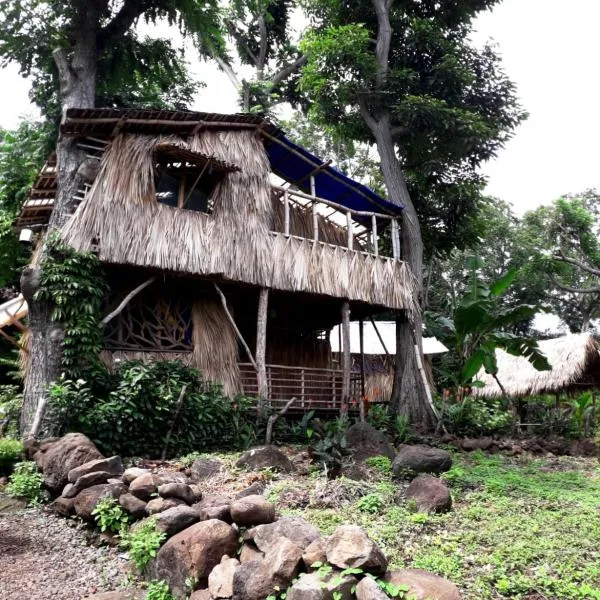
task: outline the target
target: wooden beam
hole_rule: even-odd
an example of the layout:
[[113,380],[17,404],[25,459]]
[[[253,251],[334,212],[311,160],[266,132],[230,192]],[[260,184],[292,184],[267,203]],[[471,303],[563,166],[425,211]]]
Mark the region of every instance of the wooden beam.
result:
[[359,342],[361,378],[361,397],[359,403],[359,409],[360,421],[363,422],[365,421],[365,409],[364,402],[366,393],[365,386],[365,369],[364,346],[364,323],[362,317],[359,321]]
[[284,198],[284,231],[285,235],[290,235],[290,214],[289,197],[288,192],[286,189],[283,196]]
[[342,379],[342,401],[340,409],[340,414],[343,418],[347,415],[350,396],[351,359],[350,338],[350,305],[348,300],[345,300],[342,305],[342,340],[343,344],[342,361],[342,368],[343,372]]
[[144,289],[154,282],[156,280],[156,276],[153,276],[132,290],[123,300],[117,307],[116,309],[104,317],[101,322],[101,325],[105,325],[118,315],[133,298]]
[[382,346],[385,353],[389,358],[390,354],[388,350],[378,329],[375,322],[372,317],[369,317],[371,324],[372,324],[375,331]]
[[378,241],[377,224],[377,220],[375,215],[374,215],[370,218],[372,218],[372,229],[371,234],[372,232],[373,253],[377,258],[378,254]]
[[266,366],[267,319],[268,315],[268,304],[269,290],[266,288],[261,288],[259,294],[257,321],[256,344],[257,381],[259,400],[259,412],[262,414],[264,410],[264,404],[268,399],[269,393]]

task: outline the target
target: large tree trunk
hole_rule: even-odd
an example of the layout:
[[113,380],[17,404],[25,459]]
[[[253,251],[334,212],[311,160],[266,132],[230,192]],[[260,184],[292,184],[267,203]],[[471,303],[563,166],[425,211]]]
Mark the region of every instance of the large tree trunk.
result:
[[[35,300],[35,294],[39,287],[41,273],[40,264],[45,254],[45,243],[36,262],[25,269],[21,278],[21,288],[28,303],[29,321],[28,367],[24,383],[24,400],[20,423],[21,436],[37,436],[47,398],[49,385],[60,376],[63,332],[60,324],[52,320],[52,306]],[[86,2],[79,5],[78,15],[73,21],[74,38],[71,59],[67,59],[67,53],[61,49],[53,53],[59,72],[61,104],[64,118],[67,109],[72,107],[93,108],[95,98],[96,70],[98,52],[97,43],[102,2]],[[57,146],[57,190],[48,230],[61,229],[73,211],[75,193],[82,183],[82,179],[78,174],[79,167],[85,158],[85,152],[78,148],[75,139],[59,136]],[[52,434],[52,426],[45,432]],[[32,430],[33,423],[37,426]]]
[[422,291],[423,245],[418,217],[410,196],[397,155],[391,131],[389,115],[384,114],[370,124],[375,138],[388,195],[392,202],[404,204],[401,237],[401,255],[403,260],[407,262],[415,278],[417,289],[417,309],[408,319],[406,315],[399,315],[397,322],[397,344],[394,382],[390,406],[391,414],[405,414],[412,424],[424,430],[430,430],[435,427],[436,418],[431,405],[429,393],[419,371],[417,352],[422,353],[422,318],[421,313]]

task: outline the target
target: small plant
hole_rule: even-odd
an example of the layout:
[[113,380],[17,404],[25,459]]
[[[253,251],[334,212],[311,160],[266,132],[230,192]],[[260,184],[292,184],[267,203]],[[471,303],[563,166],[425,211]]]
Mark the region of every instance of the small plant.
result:
[[410,422],[409,418],[405,415],[398,414],[395,418],[393,424],[393,433],[396,443],[402,443],[407,441],[409,437],[410,433]]
[[391,421],[387,405],[383,404],[373,404],[369,409],[367,416],[367,422],[376,429],[387,432],[390,429]]
[[6,488],[6,492],[9,496],[26,499],[30,505],[36,506],[40,504],[46,497],[43,487],[43,478],[42,474],[38,472],[37,466],[34,461],[19,462],[15,466],[14,471],[9,480],[9,484]]
[[154,581],[148,584],[146,594],[144,600],[175,600],[171,593],[168,584],[164,579],[159,581]]
[[384,503],[382,497],[378,494],[374,493],[372,494],[368,494],[364,496],[357,502],[356,507],[359,511],[371,514],[378,514],[381,510]]
[[124,532],[121,536],[121,545],[127,550],[130,557],[140,572],[143,571],[147,564],[155,557],[160,546],[166,537],[165,533],[157,531],[156,526],[156,519],[150,518],[146,522],[142,523],[132,531]]
[[96,505],[92,513],[96,523],[102,532],[109,531],[116,533],[124,530],[127,526],[129,522],[129,518],[127,514],[117,501],[113,497],[108,497],[100,500]]
[[0,439],[0,474],[5,473],[9,473],[12,469],[13,465],[22,459],[24,449],[22,444],[20,441],[12,439]]
[[314,436],[315,442],[311,448],[314,460],[323,466],[327,479],[333,479],[339,477],[342,473],[343,469],[351,464],[351,460],[350,453],[347,447],[346,433],[347,425],[347,420],[343,419],[337,419],[337,420],[326,423],[323,429],[315,429]]
[[388,457],[384,456],[374,456],[366,459],[365,462],[368,466],[376,470],[383,475],[390,475],[392,471],[392,461]]
[[192,466],[195,461],[205,457],[206,455],[202,453],[196,452],[192,452],[178,458],[177,461],[179,463],[183,466],[187,468]]

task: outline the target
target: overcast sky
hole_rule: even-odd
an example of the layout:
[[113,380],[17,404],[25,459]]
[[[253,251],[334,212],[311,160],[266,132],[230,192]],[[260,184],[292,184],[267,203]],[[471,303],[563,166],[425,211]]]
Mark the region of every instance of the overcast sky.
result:
[[[512,203],[518,213],[551,201],[565,193],[582,191],[591,187],[600,187],[600,174],[596,146],[600,137],[598,60],[597,29],[600,22],[600,0],[506,0],[493,11],[478,18],[474,41],[479,44],[489,39],[494,40],[503,56],[505,70],[517,86],[521,103],[531,115],[496,159],[485,166],[484,171],[489,177],[488,192]],[[13,127],[21,114],[36,114],[27,97],[29,84],[17,75],[17,68],[0,69],[0,126]],[[194,109],[233,113],[237,110],[235,93],[227,78],[210,65],[202,63],[193,65],[193,70],[208,86],[198,97]]]

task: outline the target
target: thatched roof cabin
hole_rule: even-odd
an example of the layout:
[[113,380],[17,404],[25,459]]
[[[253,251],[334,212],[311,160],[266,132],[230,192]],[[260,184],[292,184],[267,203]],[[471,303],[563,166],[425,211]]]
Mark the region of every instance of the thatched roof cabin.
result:
[[[574,393],[600,386],[600,345],[591,333],[581,333],[568,335],[539,342],[540,350],[544,353],[552,367],[550,371],[537,371],[526,358],[511,355],[501,350],[495,350],[498,363],[498,378],[509,396],[516,397],[554,393]],[[488,398],[497,398],[502,396],[501,390],[492,376],[482,371],[476,377],[485,383],[485,387],[474,390],[475,395]]]
[[[415,307],[415,281],[407,265],[399,258],[401,205],[386,200],[286,138],[283,132],[260,116],[153,110],[69,109],[60,133],[75,138],[87,155],[86,179],[75,196],[78,206],[62,230],[62,238],[77,250],[94,250],[106,267],[112,292],[106,310],[114,308],[136,286],[153,276],[156,282],[142,289],[105,331],[106,361],[130,357],[154,359],[173,355],[201,369],[207,378],[223,383],[227,392],[265,393],[266,361],[271,365],[271,394],[287,398],[297,389],[289,381],[299,378],[306,397],[306,369],[326,370],[310,376],[320,381],[319,396],[347,397],[350,393],[349,366],[340,376],[332,361],[327,332],[344,319],[363,319],[387,310],[411,313]],[[51,156],[36,183],[18,221],[21,227],[44,229],[53,208],[56,164]],[[394,256],[382,256],[379,251],[380,233],[389,229]],[[282,373],[280,367],[302,369],[299,374]]]

